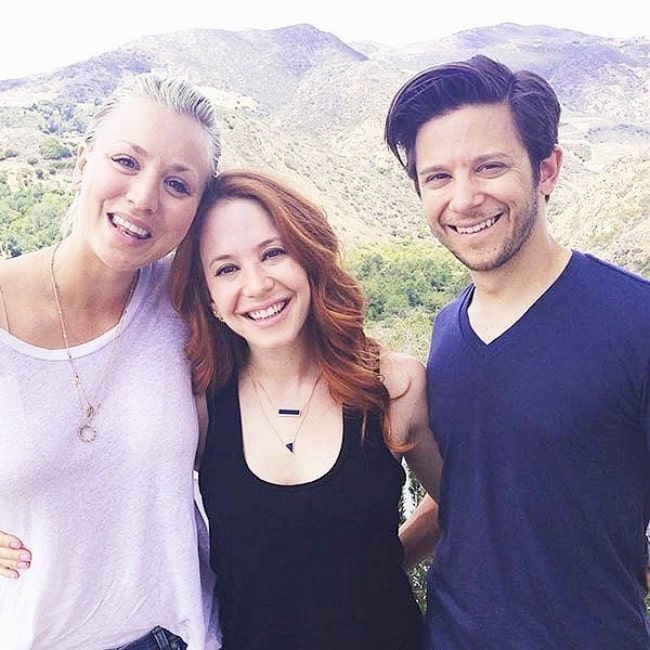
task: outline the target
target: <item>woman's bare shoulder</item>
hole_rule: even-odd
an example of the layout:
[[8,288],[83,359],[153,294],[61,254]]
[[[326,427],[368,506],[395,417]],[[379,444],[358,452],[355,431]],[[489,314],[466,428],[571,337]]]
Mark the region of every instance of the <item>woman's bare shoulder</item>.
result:
[[39,291],[48,278],[47,254],[43,249],[14,257],[0,260],[0,286],[6,299],[10,297],[28,299],[34,292]]
[[47,254],[41,250],[10,258],[0,259],[0,328],[9,329],[8,322],[10,312],[15,318],[34,310],[39,298],[43,293],[48,278],[47,271]]
[[0,280],[4,279],[7,282],[17,282],[20,278],[29,279],[43,273],[47,270],[45,265],[46,253],[44,250],[38,250],[14,257],[4,258],[0,258]]

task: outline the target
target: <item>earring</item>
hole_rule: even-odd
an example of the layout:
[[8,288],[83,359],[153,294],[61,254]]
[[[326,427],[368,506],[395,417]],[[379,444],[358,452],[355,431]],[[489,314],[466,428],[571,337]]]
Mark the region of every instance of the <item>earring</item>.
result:
[[219,313],[217,309],[212,309],[215,319],[223,324],[224,320],[221,314]]

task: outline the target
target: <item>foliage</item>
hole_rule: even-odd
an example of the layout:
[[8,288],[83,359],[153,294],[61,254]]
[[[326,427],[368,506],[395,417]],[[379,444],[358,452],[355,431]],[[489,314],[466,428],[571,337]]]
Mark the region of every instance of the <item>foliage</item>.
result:
[[9,196],[11,193],[11,188],[8,182],[8,177],[6,172],[2,171],[0,174],[0,198]]
[[399,314],[387,316],[378,320],[367,319],[366,332],[381,343],[386,348],[412,355],[425,362],[428,352],[434,315],[421,308],[411,308],[403,311]]
[[54,189],[47,189],[40,183],[25,183],[23,187],[13,192],[7,191],[6,179],[0,177],[0,257],[13,257],[48,245],[54,241],[58,235],[61,219],[67,210],[72,198],[71,192]]
[[67,136],[77,137],[84,132],[88,117],[89,107],[76,103],[55,101],[43,99],[24,106],[0,106],[0,128],[29,128],[36,129],[44,133],[55,135],[60,137]]
[[13,148],[6,148],[1,150],[0,151],[0,161],[5,160],[9,158],[13,158],[17,156],[18,152]]
[[433,315],[468,283],[468,273],[451,255],[448,251],[431,239],[424,241],[412,239],[390,244],[368,245],[359,248],[352,252],[348,261],[348,267],[362,285],[368,300],[367,316],[371,323],[397,317],[401,318],[417,310]]
[[428,350],[433,319],[441,307],[454,298],[469,282],[468,272],[451,254],[432,239],[426,241],[411,239],[390,244],[366,245],[353,249],[346,260],[347,268],[358,280],[367,298],[367,313],[366,326],[367,332],[387,348],[411,354],[424,362]]
[[39,152],[42,157],[46,159],[56,160],[64,158],[68,158],[72,157],[73,153],[70,149],[58,139],[54,137],[50,137],[42,142],[39,147]]

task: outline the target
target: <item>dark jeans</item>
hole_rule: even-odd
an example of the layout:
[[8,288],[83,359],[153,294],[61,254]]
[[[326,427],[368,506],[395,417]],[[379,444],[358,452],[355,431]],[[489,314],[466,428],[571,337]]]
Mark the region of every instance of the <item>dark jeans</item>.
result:
[[186,650],[187,646],[183,639],[173,634],[164,628],[157,626],[144,636],[128,644],[116,649],[117,650]]

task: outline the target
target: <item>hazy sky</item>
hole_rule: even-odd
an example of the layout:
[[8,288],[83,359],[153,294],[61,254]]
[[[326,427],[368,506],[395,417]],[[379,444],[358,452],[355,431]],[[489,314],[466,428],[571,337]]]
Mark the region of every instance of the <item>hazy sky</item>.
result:
[[[176,3],[158,2],[145,3],[141,0],[114,0],[98,3],[76,0],[9,0],[9,6],[5,8],[0,33],[0,80],[48,71],[111,49],[140,36],[200,27],[239,30],[251,28],[270,29],[300,23],[309,23],[321,30],[331,32],[344,41],[372,40],[389,45],[402,45],[447,36],[461,30],[510,22],[526,25],[545,25],[576,30],[595,35],[621,37],[650,36],[647,19],[640,17],[638,0],[619,0],[614,3],[591,3],[579,9],[565,0],[547,0],[537,3],[518,0],[503,0],[438,3],[423,0],[389,1],[389,8],[379,8],[379,0],[325,0],[315,3],[304,0],[212,0],[182,0]],[[154,8],[142,8],[147,3]]]

